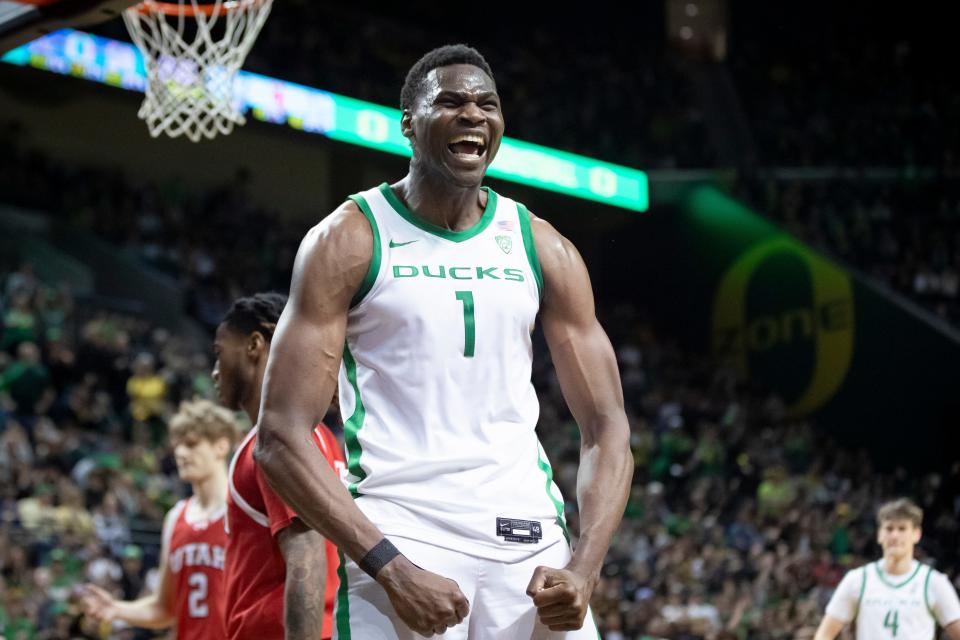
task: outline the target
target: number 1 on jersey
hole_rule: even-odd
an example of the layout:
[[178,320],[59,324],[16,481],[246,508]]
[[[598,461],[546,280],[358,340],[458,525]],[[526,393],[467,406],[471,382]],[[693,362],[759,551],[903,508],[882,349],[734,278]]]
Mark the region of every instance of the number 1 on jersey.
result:
[[468,291],[456,291],[456,299],[463,303],[464,331],[465,338],[464,343],[464,357],[473,357],[475,346],[475,328],[474,301],[472,292]]

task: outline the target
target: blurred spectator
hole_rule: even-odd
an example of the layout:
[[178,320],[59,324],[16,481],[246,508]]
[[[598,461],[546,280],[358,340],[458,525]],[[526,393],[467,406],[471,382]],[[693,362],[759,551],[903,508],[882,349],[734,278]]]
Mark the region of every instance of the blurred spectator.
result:
[[142,562],[143,554],[139,547],[132,545],[128,545],[123,548],[121,555],[121,574],[120,583],[124,600],[134,600],[142,595],[145,583],[144,578],[144,568]]
[[17,346],[17,360],[5,370],[0,378],[0,392],[6,392],[12,400],[15,413],[20,416],[32,416],[38,413],[43,413],[43,409],[39,407],[40,400],[44,397],[50,378],[49,372],[42,362],[40,350],[35,343],[23,341]]
[[16,289],[9,299],[9,307],[3,316],[3,333],[2,348],[13,353],[20,343],[28,341],[34,341],[38,340],[36,315],[31,308],[31,294],[20,289]]
[[[915,478],[877,474],[863,455],[840,448],[809,424],[784,420],[781,402],[737,384],[728,371],[683,352],[626,308],[604,319],[620,355],[633,453],[638,464],[625,519],[615,538],[592,603],[605,637],[629,640],[652,637],[718,640],[722,638],[784,640],[809,634],[843,571],[873,556],[873,507],[896,491],[922,496],[932,524],[923,539],[943,570],[954,576],[958,564],[956,487],[960,481],[960,464],[947,475]],[[1,413],[0,446],[0,622],[10,633],[55,636],[70,623],[73,633],[99,637],[72,608],[72,585],[88,580],[132,599],[150,590],[155,580],[147,570],[157,562],[161,516],[183,492],[166,449],[134,429],[134,405],[142,399],[162,426],[167,400],[210,391],[207,357],[179,338],[136,319],[95,310],[75,329],[76,313],[66,313],[63,333],[40,350],[40,363],[57,372],[46,382],[55,397],[32,422],[33,439],[18,419]],[[574,535],[579,528],[574,500],[579,444],[576,428],[542,352],[533,378],[542,402],[539,432],[566,497],[568,522]],[[6,378],[19,361],[0,361],[0,376]],[[143,394],[131,380],[146,381],[144,388],[164,391]]]
[[114,555],[120,557],[123,550],[130,541],[130,531],[125,514],[121,513],[118,500],[114,492],[109,492],[104,496],[102,501],[94,511],[93,520],[97,538],[100,544],[110,548]]
[[858,269],[879,284],[910,298],[944,320],[956,324],[960,317],[960,179],[942,177],[917,181],[871,181],[843,179],[808,181],[765,180],[742,184],[740,193],[760,210],[772,216],[788,231],[802,240]]
[[134,420],[142,422],[161,415],[167,395],[167,386],[165,380],[156,373],[153,355],[147,353],[141,353],[135,359],[132,366],[133,374],[129,379],[126,386],[130,402],[130,411]]
[[765,478],[760,484],[757,490],[757,501],[761,518],[768,521],[781,521],[788,508],[795,502],[796,494],[792,483],[788,476],[785,467],[778,465],[766,470]]

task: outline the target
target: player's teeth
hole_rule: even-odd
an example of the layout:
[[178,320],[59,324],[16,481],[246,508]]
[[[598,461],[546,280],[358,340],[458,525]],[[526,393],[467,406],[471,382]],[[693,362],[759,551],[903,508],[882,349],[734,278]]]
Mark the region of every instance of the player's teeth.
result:
[[469,142],[474,143],[480,146],[484,146],[485,144],[483,138],[479,136],[463,135],[454,138],[449,144],[455,144],[461,142]]

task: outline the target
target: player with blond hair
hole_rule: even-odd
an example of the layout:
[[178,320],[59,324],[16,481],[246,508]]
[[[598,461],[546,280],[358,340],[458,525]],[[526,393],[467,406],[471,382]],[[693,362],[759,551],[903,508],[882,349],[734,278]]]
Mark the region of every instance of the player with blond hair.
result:
[[207,400],[194,400],[182,403],[170,422],[169,431],[179,476],[191,485],[192,495],[176,504],[165,517],[159,570],[159,586],[154,593],[133,601],[116,600],[107,590],[92,584],[83,585],[81,604],[87,615],[101,622],[121,621],[136,627],[159,629],[175,626],[177,640],[215,640],[225,638],[225,592],[224,569],[227,540],[224,525],[227,491],[227,460],[242,431],[231,412]]
[[909,499],[898,499],[882,505],[877,514],[878,528],[877,540],[883,551],[883,558],[848,572],[839,585],[826,608],[826,613],[813,640],[834,640],[846,625],[856,619],[856,640],[929,640],[935,637],[937,625],[942,626],[950,640],[960,640],[960,599],[946,575],[914,559],[914,549],[921,539],[923,511]]

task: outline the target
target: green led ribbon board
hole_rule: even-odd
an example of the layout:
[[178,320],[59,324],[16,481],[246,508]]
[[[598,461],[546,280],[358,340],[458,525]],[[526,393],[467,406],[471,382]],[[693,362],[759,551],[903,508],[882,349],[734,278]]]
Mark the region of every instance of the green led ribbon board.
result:
[[[332,139],[401,156],[412,155],[408,142],[401,134],[399,124],[401,114],[398,110],[241,70],[237,78],[236,94],[240,109],[257,119],[327,136]],[[537,188],[640,212],[648,210],[648,177],[642,171],[505,137],[495,161],[488,170],[488,175]],[[136,91],[144,92],[147,80],[141,53],[133,45],[73,30],[61,30],[4,54],[0,60],[15,65],[32,67]]]

